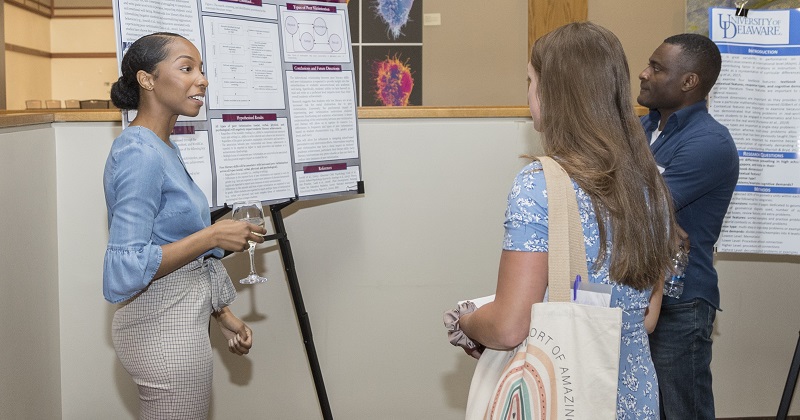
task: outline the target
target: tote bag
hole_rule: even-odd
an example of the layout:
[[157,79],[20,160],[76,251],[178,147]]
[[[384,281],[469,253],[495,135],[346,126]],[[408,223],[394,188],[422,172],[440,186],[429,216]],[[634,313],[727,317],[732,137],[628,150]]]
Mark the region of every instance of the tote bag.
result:
[[471,383],[466,412],[466,420],[490,419],[541,420],[572,419],[614,419],[616,412],[622,309],[570,303],[570,285],[577,275],[588,281],[584,239],[574,190],[568,176],[558,163],[548,157],[540,157],[544,170],[548,194],[549,242],[548,265],[548,289],[549,301],[532,305],[529,335],[516,349],[508,351],[485,350],[479,360]]

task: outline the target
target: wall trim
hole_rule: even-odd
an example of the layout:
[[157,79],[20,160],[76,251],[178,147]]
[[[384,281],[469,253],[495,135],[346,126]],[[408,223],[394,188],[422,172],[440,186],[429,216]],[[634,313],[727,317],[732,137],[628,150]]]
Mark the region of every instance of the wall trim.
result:
[[21,46],[14,44],[9,43],[5,43],[5,48],[6,52],[15,52],[28,55],[42,57],[46,58],[50,58],[53,56],[49,52],[32,48]]
[[55,59],[76,58],[84,59],[85,58],[116,58],[116,53],[112,52],[108,53],[104,52],[95,52],[91,53],[51,53],[51,58]]
[[[68,14],[57,14],[48,17],[54,19],[93,19],[102,18],[104,19],[113,18],[113,13],[108,13],[106,14],[92,14],[82,15],[74,14],[76,15]],[[60,13],[58,11],[62,9],[56,9],[56,13]]]
[[17,0],[4,0],[4,2],[39,15],[50,18],[52,16],[53,12],[51,7],[44,9],[37,8],[29,5]]
[[80,52],[58,53],[52,53],[45,51],[9,43],[5,43],[5,51],[10,51],[28,55],[54,59],[83,59],[106,58],[116,58],[116,52]]
[[59,7],[53,9],[53,14],[51,18],[55,19],[74,18],[78,19],[93,18],[113,18],[113,9],[110,7]]
[[110,10],[108,11],[113,10],[113,7],[103,7],[83,6],[72,6],[68,7],[54,7],[55,10]]
[[[519,118],[530,119],[530,112],[527,106],[471,107],[376,107],[358,107],[357,114],[358,120],[381,119],[428,118]],[[18,114],[32,115],[41,114],[52,114],[55,122],[98,121],[120,121],[121,117],[120,110],[105,109],[87,110],[74,110],[68,109],[54,110],[42,109],[40,110],[0,110],[0,116]],[[635,110],[639,116],[646,114],[648,109],[636,106]],[[749,420],[761,420],[761,418],[749,418]],[[732,418],[724,420],[744,420]],[[799,416],[791,420],[800,420]],[[0,128],[4,127],[0,120]]]
[[52,6],[48,7],[44,4],[38,3],[41,7],[32,6],[24,1],[16,0],[2,0],[3,2],[39,15],[52,19],[75,18],[113,18],[113,7],[56,7]]

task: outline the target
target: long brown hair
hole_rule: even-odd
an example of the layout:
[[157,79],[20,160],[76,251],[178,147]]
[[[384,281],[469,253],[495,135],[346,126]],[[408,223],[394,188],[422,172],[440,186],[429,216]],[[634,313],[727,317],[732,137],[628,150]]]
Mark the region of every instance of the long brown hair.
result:
[[555,158],[582,189],[591,197],[597,216],[600,238],[600,250],[595,267],[607,259],[609,241],[613,243],[610,258],[610,276],[614,281],[642,290],[658,283],[667,272],[675,235],[672,201],[647,144],[644,132],[632,106],[628,64],[621,44],[615,35],[601,26],[588,22],[578,22],[557,28],[536,41],[533,47],[530,62],[538,78],[538,93],[541,106],[541,124],[544,153]]

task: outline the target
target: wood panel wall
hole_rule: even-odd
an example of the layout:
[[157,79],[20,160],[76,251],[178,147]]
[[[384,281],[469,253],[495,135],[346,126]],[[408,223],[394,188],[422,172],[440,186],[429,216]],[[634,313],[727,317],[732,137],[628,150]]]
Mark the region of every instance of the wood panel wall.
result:
[[528,49],[531,49],[536,39],[558,27],[571,22],[587,20],[588,14],[588,0],[528,0]]

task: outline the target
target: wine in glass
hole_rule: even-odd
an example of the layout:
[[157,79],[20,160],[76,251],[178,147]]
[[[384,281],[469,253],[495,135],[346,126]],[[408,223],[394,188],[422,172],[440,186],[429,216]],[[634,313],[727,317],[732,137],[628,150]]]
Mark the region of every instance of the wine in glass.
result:
[[[262,203],[256,199],[251,201],[241,201],[233,203],[232,212],[232,219],[244,221],[262,227],[266,226],[265,225]],[[266,282],[267,278],[261,276],[256,273],[254,263],[254,252],[256,243],[249,240],[249,245],[250,272],[248,276],[239,281],[243,284],[252,284]]]

